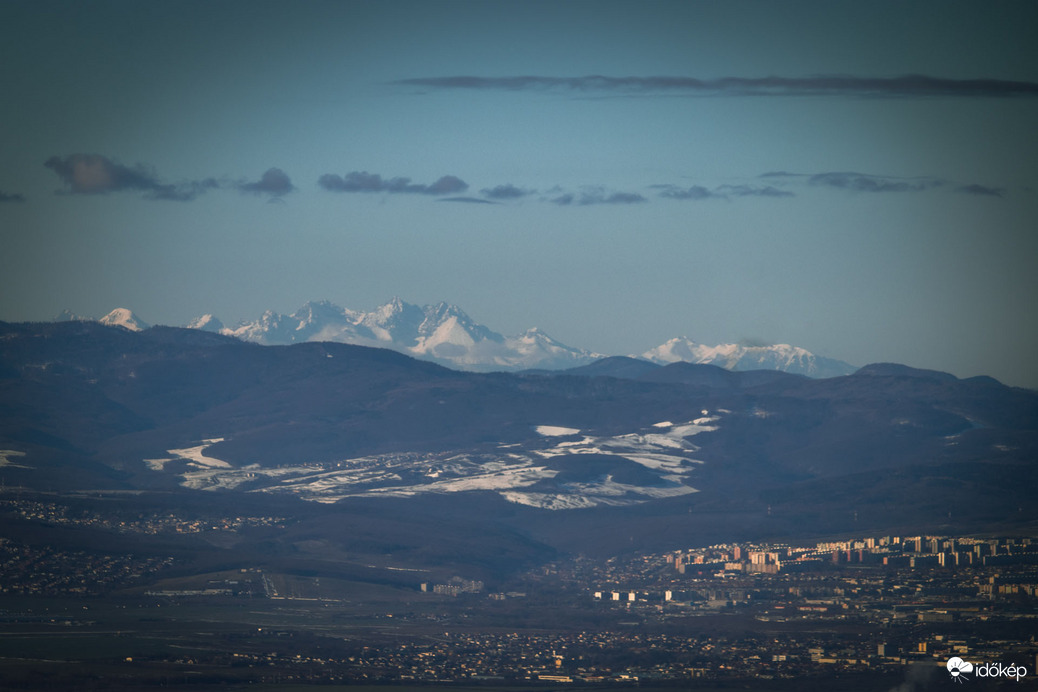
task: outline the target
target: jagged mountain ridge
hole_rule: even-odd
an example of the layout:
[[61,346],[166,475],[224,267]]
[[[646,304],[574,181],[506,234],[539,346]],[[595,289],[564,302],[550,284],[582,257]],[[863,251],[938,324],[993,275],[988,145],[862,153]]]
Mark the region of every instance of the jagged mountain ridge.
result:
[[[520,370],[533,369],[558,370],[584,366],[606,357],[602,354],[566,345],[536,327],[514,336],[506,337],[475,321],[456,305],[444,302],[420,306],[395,298],[367,312],[344,308],[327,301],[310,301],[289,315],[268,310],[257,319],[228,328],[210,313],[194,320],[187,327],[238,337],[246,341],[267,345],[286,345],[305,342],[322,341],[387,348],[450,367],[471,371]],[[774,370],[820,378],[851,374],[856,368],[848,363],[815,355],[805,349],[785,344],[762,346],[723,344],[711,347],[680,336],[634,357],[661,365],[676,362],[711,364],[735,371]],[[102,322],[132,328],[145,328],[147,324],[122,307],[102,318]]]
[[476,371],[499,370],[517,370],[539,367],[553,369],[570,367],[593,361],[603,356],[587,350],[569,347],[535,328],[511,337],[506,337],[473,320],[457,306],[443,302],[432,305],[418,306],[396,298],[368,312],[358,311],[338,306],[327,301],[311,301],[287,316],[268,310],[256,321],[244,323],[232,329],[224,328],[219,332],[264,345],[283,345],[312,341],[324,341],[387,348],[452,367]]

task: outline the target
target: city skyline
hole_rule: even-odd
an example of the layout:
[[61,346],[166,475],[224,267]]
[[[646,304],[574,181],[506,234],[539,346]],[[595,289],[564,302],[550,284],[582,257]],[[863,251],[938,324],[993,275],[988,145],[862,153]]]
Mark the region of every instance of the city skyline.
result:
[[2,7],[6,141],[0,169],[0,320],[48,320],[64,309],[94,317],[127,306],[152,323],[181,324],[209,312],[232,324],[271,309],[288,313],[312,299],[368,310],[396,296],[419,305],[446,300],[505,335],[538,326],[562,342],[602,353],[635,353],[683,334],[703,343],[788,343],[855,364],[889,361],[1038,388],[1036,297],[1038,138],[1032,128],[1038,114],[1038,11],[1029,3],[876,3],[865,6],[589,2],[519,3],[141,3],[9,2]]

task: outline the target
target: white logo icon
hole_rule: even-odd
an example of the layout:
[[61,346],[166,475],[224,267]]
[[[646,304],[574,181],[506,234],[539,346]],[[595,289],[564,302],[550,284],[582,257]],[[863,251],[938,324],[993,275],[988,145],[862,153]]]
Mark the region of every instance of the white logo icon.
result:
[[965,661],[958,657],[953,657],[947,661],[946,666],[953,680],[960,683],[964,679],[968,679],[965,673],[972,673],[974,668],[973,664]]

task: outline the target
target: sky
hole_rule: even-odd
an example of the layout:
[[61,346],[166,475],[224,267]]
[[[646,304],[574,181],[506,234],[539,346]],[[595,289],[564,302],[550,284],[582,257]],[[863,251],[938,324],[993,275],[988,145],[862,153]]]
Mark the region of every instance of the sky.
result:
[[2,0],[0,15],[0,321],[49,320],[65,309],[90,318],[127,306],[149,323],[180,325],[209,312],[230,326],[271,309],[289,313],[311,299],[368,311],[396,296],[416,304],[453,302],[482,324],[508,336],[536,326],[566,344],[608,354],[638,354],[678,335],[704,343],[788,343],[857,365],[891,361],[1038,389],[1038,4],[1031,2],[466,2],[170,1],[70,2]]

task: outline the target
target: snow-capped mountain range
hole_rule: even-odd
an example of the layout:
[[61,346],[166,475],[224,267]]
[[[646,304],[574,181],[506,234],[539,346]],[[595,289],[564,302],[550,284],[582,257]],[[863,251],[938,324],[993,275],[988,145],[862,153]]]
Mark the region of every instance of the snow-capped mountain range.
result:
[[151,325],[138,318],[131,310],[124,308],[117,308],[98,320],[103,324],[122,327],[131,331],[142,331],[151,327]]
[[559,369],[586,364],[604,356],[584,349],[571,348],[535,328],[508,338],[474,321],[457,306],[442,302],[433,305],[419,306],[395,298],[369,312],[358,311],[338,306],[326,301],[310,302],[288,315],[268,310],[256,320],[228,328],[212,315],[204,315],[187,326],[234,336],[252,342],[270,345],[282,345],[311,341],[326,341],[387,348],[459,369],[482,371],[538,368]]
[[[600,359],[606,355],[565,345],[535,327],[517,335],[506,337],[474,321],[457,306],[443,302],[432,305],[418,306],[396,298],[368,312],[344,308],[326,301],[311,301],[289,315],[269,310],[255,320],[228,327],[209,313],[186,325],[191,328],[234,336],[246,341],[268,345],[283,345],[312,341],[327,341],[386,348],[462,370],[481,371],[539,369],[556,370],[585,365]],[[856,368],[844,362],[815,355],[802,348],[788,345],[752,346],[733,344],[707,346],[679,336],[633,357],[663,365],[675,362],[708,363],[732,370],[770,369],[819,378],[851,374]],[[100,319],[102,323],[139,331],[150,326],[127,309],[119,308]],[[66,311],[59,319],[80,319]]]
[[833,377],[849,374],[856,369],[845,362],[816,355],[802,348],[784,344],[761,346],[750,346],[735,344],[723,344],[712,347],[697,343],[686,337],[677,337],[642,354],[643,359],[662,364],[681,362],[713,364],[729,370],[777,370],[819,378]]

